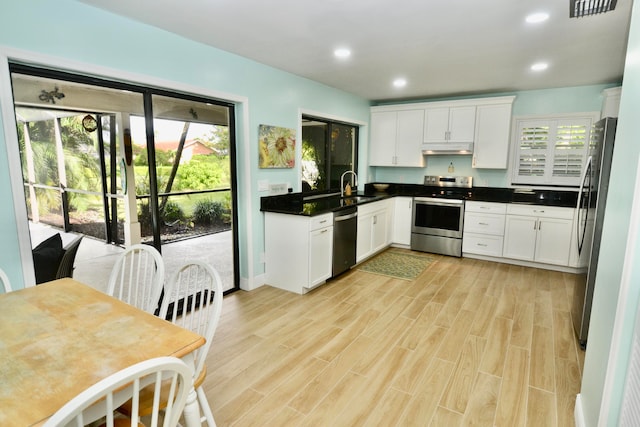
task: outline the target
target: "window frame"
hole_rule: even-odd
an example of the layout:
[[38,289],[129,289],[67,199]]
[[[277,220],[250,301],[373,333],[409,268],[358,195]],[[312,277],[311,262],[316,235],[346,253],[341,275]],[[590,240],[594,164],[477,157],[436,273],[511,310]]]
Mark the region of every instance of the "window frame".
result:
[[[359,149],[360,134],[363,124],[353,121],[320,115],[318,113],[306,112],[302,111],[300,115],[300,160],[302,156],[302,131],[304,127],[302,124],[306,120],[321,122],[327,125],[327,135],[331,135],[332,126],[346,126],[354,128],[354,138],[352,150],[352,169],[357,175],[358,171]],[[329,177],[328,188],[320,189],[305,190],[304,186],[301,186],[301,192],[308,195],[313,194],[317,194],[339,190],[339,182],[335,187],[331,185],[331,180]],[[330,139],[325,139],[325,157],[330,159]],[[327,167],[324,171],[325,175],[330,177],[333,163],[327,161]],[[302,184],[302,162],[300,162],[300,181]],[[352,176],[349,176],[350,182],[354,185]]]
[[[510,146],[510,154],[508,174],[510,187],[563,188],[575,189],[579,187],[584,162],[588,154],[594,124],[600,119],[600,111],[564,113],[555,114],[514,116],[512,122],[512,138]],[[528,122],[556,126],[550,134],[555,135],[559,125],[583,122],[588,120],[587,129],[587,138],[580,154],[582,158],[580,171],[577,176],[567,177],[553,177],[554,160],[556,154],[555,143],[550,143],[546,149],[546,153],[550,155],[549,160],[545,165],[545,171],[544,176],[527,179],[519,174],[520,147],[521,137],[520,130],[522,124]]]

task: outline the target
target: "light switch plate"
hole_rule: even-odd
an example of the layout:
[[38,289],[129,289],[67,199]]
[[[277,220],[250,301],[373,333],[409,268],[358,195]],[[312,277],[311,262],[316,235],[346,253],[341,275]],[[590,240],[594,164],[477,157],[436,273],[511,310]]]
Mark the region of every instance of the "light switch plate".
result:
[[265,179],[263,180],[258,180],[257,185],[258,183],[258,191],[260,192],[269,191],[269,181]]

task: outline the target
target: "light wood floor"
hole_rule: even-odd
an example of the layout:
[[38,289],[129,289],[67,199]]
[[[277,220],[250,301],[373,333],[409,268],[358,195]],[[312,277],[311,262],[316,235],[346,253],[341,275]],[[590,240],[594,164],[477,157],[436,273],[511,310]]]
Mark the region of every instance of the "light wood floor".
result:
[[461,425],[498,426],[574,426],[573,412],[575,397],[579,390],[584,353],[577,346],[570,320],[571,274],[469,259],[435,256],[435,260],[417,280],[411,282],[354,270],[303,296],[264,286],[252,292],[237,292],[225,297],[223,315],[207,361],[208,373],[204,386],[218,426],[453,426]]

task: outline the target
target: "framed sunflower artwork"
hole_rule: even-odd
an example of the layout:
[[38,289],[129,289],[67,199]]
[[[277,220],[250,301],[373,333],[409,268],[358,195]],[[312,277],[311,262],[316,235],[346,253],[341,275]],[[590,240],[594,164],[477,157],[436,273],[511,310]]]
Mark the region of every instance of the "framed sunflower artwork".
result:
[[274,126],[264,125],[259,125],[259,168],[293,168],[295,165],[295,130],[287,128]]

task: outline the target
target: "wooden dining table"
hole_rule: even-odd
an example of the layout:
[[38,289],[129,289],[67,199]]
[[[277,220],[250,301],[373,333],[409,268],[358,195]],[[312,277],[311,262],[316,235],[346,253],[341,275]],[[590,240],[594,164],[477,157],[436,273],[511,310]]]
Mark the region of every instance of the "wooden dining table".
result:
[[[0,295],[0,426],[39,426],[67,402],[85,389],[113,373],[141,361],[162,356],[180,357],[193,367],[193,351],[204,344],[205,340],[202,336],[145,312],[70,278],[66,278]],[[191,389],[184,414],[187,425],[200,425],[199,409],[195,392]]]

